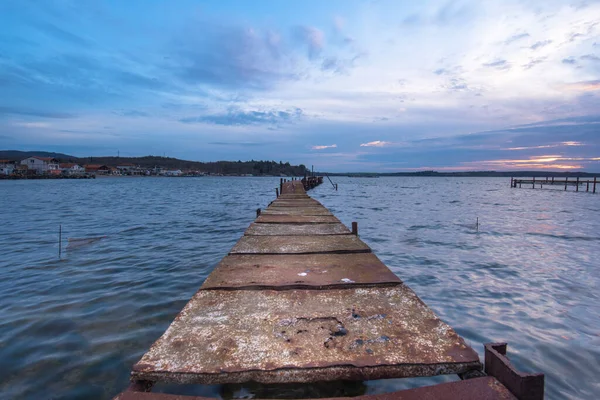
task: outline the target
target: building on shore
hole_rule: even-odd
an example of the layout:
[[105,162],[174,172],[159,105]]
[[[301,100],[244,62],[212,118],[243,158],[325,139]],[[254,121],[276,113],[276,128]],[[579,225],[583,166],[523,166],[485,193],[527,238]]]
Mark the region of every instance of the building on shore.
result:
[[19,163],[22,165],[26,165],[29,171],[35,171],[37,174],[54,173],[53,171],[60,171],[59,162],[57,159],[50,157],[42,157],[35,156],[24,159]]
[[60,162],[59,167],[62,173],[69,175],[74,175],[81,174],[85,173],[85,168],[75,163],[61,163]]
[[10,160],[0,160],[0,175],[12,175],[16,167],[16,163]]
[[87,164],[84,166],[86,174],[87,173],[92,173],[98,175],[110,175],[112,172],[110,168],[111,167],[105,166],[107,165],[93,164]]

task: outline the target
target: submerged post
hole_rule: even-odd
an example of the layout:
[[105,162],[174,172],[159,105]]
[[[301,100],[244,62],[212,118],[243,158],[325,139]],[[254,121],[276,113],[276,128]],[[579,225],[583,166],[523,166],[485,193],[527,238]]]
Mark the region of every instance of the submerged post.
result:
[[532,184],[533,187],[531,188],[535,189],[535,177],[533,177]]
[[58,243],[59,245],[59,258],[61,257],[62,249],[62,225],[59,225],[59,239]]
[[478,233],[479,229],[479,220],[477,216],[476,225],[476,230]]
[[335,187],[336,192],[338,189],[338,185],[336,182]]
[[593,193],[596,193],[596,182],[597,178],[595,177],[594,176],[593,187]]
[[279,189],[277,188],[275,188],[276,192],[276,198],[280,197],[279,196]]
[[513,182],[514,178],[512,176],[511,179],[510,187],[513,188]]
[[352,222],[352,234],[358,236],[358,223],[356,222]]
[[576,192],[580,191],[579,190],[579,178],[580,180],[579,176],[577,176],[576,181]]
[[566,177],[565,180],[565,187],[564,189],[566,192],[567,188],[568,182],[568,177]]

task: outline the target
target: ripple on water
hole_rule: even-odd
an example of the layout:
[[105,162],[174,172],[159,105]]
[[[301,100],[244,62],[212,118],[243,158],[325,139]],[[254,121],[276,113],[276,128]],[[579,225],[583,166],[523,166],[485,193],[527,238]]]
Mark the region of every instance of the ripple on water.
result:
[[[131,367],[162,333],[254,218],[256,208],[264,208],[273,198],[272,191],[280,178],[232,178],[164,179],[143,178],[78,181],[24,181],[2,182],[0,237],[4,252],[0,264],[0,369],[4,374],[0,389],[6,398],[64,398],[109,399],[126,387]],[[378,256],[481,355],[484,342],[508,341],[511,359],[521,370],[546,372],[547,399],[592,398],[600,391],[596,378],[600,373],[600,293],[598,232],[600,217],[596,196],[561,192],[510,190],[505,179],[407,178],[352,179],[340,177],[338,192],[324,184],[311,193],[347,225],[357,220],[361,238],[375,250]],[[366,393],[379,393],[452,379],[457,377],[370,381],[366,386]],[[63,260],[57,260],[57,225],[63,225],[63,239],[102,236],[108,237],[81,247],[63,251]],[[156,391],[213,396],[226,392],[221,386],[158,385]],[[11,207],[14,198],[33,198],[42,190],[54,201],[36,203],[25,211]],[[474,217],[480,217],[480,232],[473,229]]]

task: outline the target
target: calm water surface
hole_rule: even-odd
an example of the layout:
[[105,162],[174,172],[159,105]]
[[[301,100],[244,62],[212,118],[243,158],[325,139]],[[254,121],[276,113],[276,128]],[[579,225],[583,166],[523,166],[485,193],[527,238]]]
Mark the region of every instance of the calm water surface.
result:
[[[163,332],[222,257],[229,251],[255,216],[255,208],[264,207],[273,199],[278,178],[110,178],[85,181],[0,181],[0,393],[2,398],[65,398],[108,399],[126,387],[130,368]],[[507,340],[511,358],[520,370],[545,372],[547,399],[600,398],[600,195],[549,190],[510,189],[508,179],[472,178],[410,178],[337,178],[337,193],[326,183],[310,193],[347,224],[357,220],[361,237],[376,253],[409,286],[483,356],[482,343]],[[367,393],[377,393],[454,378],[445,377],[420,380],[393,380],[368,382]],[[190,387],[158,386],[157,391],[217,396],[224,391],[220,386]],[[63,256],[58,259],[58,225],[63,224]],[[91,243],[71,241],[67,248],[67,238],[106,237]],[[481,225],[478,233],[474,228],[477,216]]]

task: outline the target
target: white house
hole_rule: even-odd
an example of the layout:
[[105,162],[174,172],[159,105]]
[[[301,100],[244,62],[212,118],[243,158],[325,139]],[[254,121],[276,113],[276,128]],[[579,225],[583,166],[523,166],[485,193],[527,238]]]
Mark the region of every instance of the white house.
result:
[[20,162],[21,165],[27,165],[29,170],[34,170],[38,173],[48,173],[52,171],[59,171],[59,161],[51,157],[42,157],[34,156],[25,159]]
[[62,172],[66,174],[78,174],[83,173],[85,172],[85,168],[77,164],[73,163],[61,163],[60,162],[59,167]]
[[167,170],[169,171],[165,171],[164,174],[166,176],[180,176],[182,175],[182,171],[180,170]]
[[0,160],[0,175],[10,175],[14,172],[15,166],[14,162],[13,162],[9,160]]

